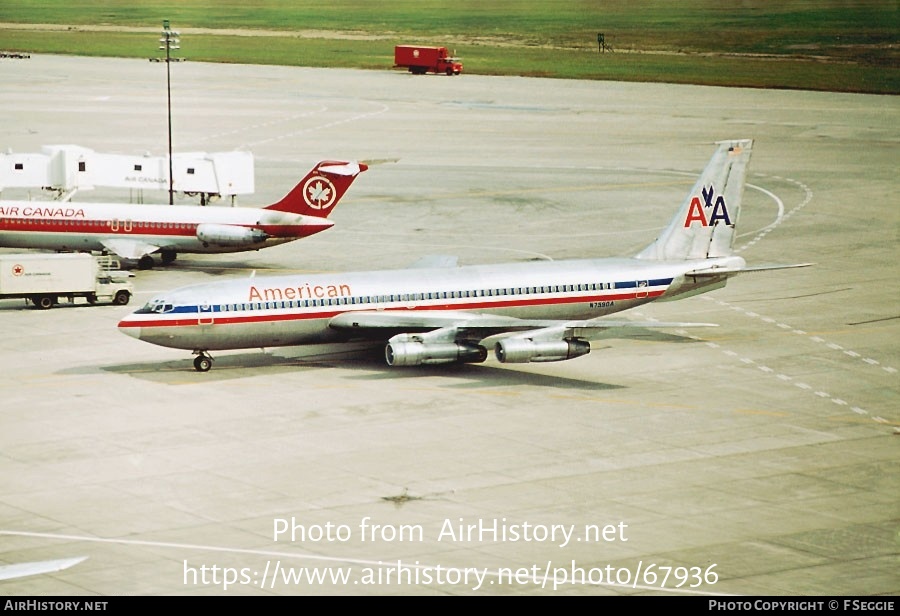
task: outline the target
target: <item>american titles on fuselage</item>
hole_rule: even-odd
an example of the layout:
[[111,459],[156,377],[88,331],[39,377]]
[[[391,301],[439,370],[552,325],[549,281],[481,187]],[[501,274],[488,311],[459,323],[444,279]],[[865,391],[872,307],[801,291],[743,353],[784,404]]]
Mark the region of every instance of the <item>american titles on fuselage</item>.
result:
[[352,296],[351,288],[348,284],[332,285],[311,285],[307,284],[301,286],[265,288],[261,290],[252,284],[249,290],[248,301],[252,302],[259,301],[273,301],[303,299],[346,297]]
[[[628,288],[647,288],[648,281],[624,281],[615,283],[599,283],[567,284],[460,290],[426,291],[366,296],[355,296],[349,284],[307,284],[285,287],[258,287],[250,284],[247,302],[272,302],[288,300],[348,298],[353,298],[358,304],[416,301],[494,297],[502,297],[514,295],[532,295],[546,293],[558,293],[599,291]],[[654,286],[665,285],[671,283],[671,279],[649,281]],[[612,305],[612,301],[604,301],[590,307],[607,307]]]

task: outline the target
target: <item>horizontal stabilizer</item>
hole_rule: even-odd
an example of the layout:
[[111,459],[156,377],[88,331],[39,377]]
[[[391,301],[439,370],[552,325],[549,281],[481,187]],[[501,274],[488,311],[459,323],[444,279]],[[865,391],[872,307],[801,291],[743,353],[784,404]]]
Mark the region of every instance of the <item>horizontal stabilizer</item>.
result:
[[400,158],[387,158],[383,159],[366,159],[360,163],[369,167],[382,164],[399,162]]
[[320,172],[345,176],[355,176],[363,171],[359,163],[355,162],[350,162],[345,164],[333,165],[327,165],[319,166],[318,169]]
[[814,265],[814,263],[799,263],[801,264],[771,265],[745,266],[736,268],[732,267],[716,267],[701,269],[697,269],[686,272],[685,276],[704,277],[711,277],[724,275],[729,276],[744,273],[806,267]]

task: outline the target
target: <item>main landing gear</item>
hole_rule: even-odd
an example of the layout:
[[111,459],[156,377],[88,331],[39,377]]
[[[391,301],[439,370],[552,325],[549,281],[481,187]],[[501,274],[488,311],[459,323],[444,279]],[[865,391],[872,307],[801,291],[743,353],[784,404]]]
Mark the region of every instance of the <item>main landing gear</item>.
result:
[[[162,265],[168,265],[174,262],[177,257],[177,253],[173,250],[168,249],[164,249],[159,252]],[[148,270],[153,268],[154,264],[154,260],[150,254],[147,254],[140,257],[138,261],[138,268],[142,270]]]
[[195,351],[196,356],[193,362],[195,370],[199,372],[208,372],[211,368],[213,359],[204,351]]

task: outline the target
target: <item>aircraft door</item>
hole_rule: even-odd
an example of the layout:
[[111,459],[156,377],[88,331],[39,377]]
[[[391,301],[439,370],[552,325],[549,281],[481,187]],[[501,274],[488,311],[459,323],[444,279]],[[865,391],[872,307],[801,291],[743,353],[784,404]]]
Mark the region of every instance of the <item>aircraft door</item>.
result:
[[133,221],[129,219],[124,220],[120,221],[118,218],[114,218],[107,222],[107,223],[111,231],[118,232],[120,228],[127,233],[131,233],[133,229]]
[[640,280],[636,282],[636,298],[639,299],[648,298],[648,287],[649,285],[647,280]]
[[214,315],[213,306],[208,302],[204,302],[198,305],[198,325],[210,325],[214,324]]

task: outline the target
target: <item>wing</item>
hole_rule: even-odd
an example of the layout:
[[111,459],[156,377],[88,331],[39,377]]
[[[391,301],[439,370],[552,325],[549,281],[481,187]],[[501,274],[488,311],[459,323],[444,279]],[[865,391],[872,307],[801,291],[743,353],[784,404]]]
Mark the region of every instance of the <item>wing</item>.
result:
[[488,347],[492,345],[498,360],[505,363],[520,363],[538,361],[560,361],[584,355],[590,351],[590,340],[616,329],[643,328],[674,328],[716,326],[707,323],[612,320],[596,319],[572,321],[546,320],[531,320],[461,311],[361,311],[338,314],[330,322],[328,326],[353,338],[387,340],[386,353],[390,365],[412,365],[463,362],[478,362],[486,360]]
[[106,249],[114,253],[121,258],[128,259],[139,259],[143,256],[157,251],[160,247],[152,244],[133,240],[121,239],[105,239],[100,242]]
[[6,580],[59,571],[69,568],[87,559],[87,556],[55,560],[29,562],[0,566],[0,580]]

